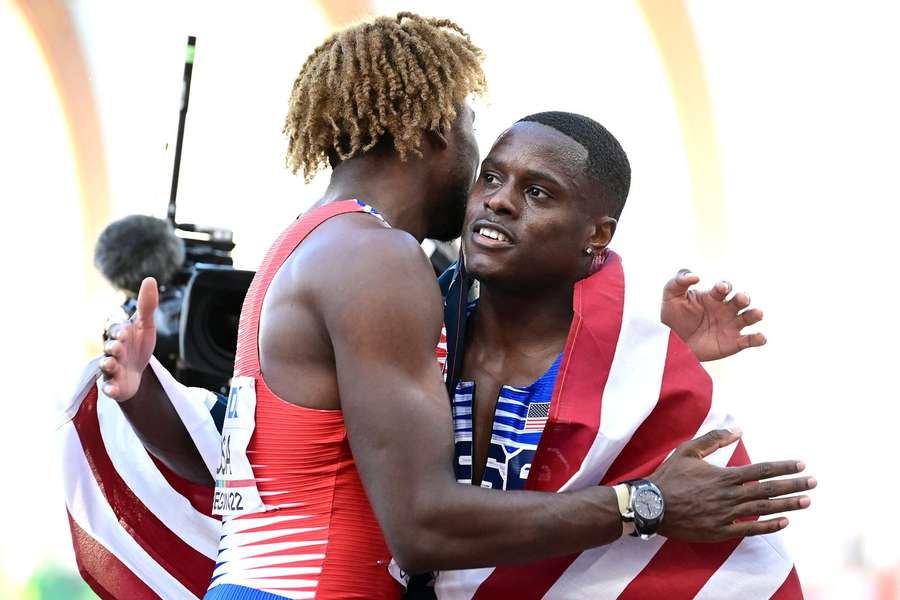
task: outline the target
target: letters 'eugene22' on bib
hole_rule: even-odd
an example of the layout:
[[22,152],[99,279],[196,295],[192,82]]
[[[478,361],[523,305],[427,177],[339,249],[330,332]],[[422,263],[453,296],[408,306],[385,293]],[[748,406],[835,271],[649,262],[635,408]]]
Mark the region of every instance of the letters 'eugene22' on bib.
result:
[[239,515],[263,511],[264,507],[258,490],[250,462],[247,455],[247,449],[255,427],[256,394],[255,387],[255,379],[251,377],[233,377],[222,432],[220,463],[215,474],[216,479],[213,512],[218,515]]

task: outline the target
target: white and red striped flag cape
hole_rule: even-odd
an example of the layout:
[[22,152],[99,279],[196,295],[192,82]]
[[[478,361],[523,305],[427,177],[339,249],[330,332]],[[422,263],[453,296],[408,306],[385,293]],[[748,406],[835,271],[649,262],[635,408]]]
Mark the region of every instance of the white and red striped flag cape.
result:
[[[712,399],[712,382],[687,347],[650,313],[640,310],[638,299],[655,298],[657,293],[625,292],[625,278],[620,258],[611,252],[604,268],[575,287],[575,312],[546,427],[532,466],[529,490],[564,491],[601,483],[608,484],[650,474],[680,442],[734,423]],[[204,595],[214,566],[220,532],[219,522],[210,516],[211,489],[189,485],[149,457],[115,402],[99,392],[97,361],[90,363],[74,398],[66,408],[59,430],[62,446],[66,500],[77,561],[83,577],[102,598],[195,598]],[[658,537],[648,542],[629,538],[575,555],[520,566],[441,572],[436,585],[439,600],[511,598],[524,599],[681,598],[802,599],[798,578],[777,534],[717,544],[685,544]],[[209,392],[182,386],[153,360],[153,368],[213,474],[219,458],[219,434],[208,411],[215,399]],[[707,459],[716,464],[736,466],[750,463],[742,443],[718,451]]]
[[[97,359],[88,364],[75,395],[64,409],[58,431],[61,447],[66,504],[77,564],[82,577],[101,598],[139,600],[159,598],[176,600],[202,598],[209,584],[218,550],[221,523],[211,516],[212,489],[188,483],[172,473],[148,454],[114,400],[105,396],[99,388]],[[209,411],[216,397],[208,391],[182,386],[153,359],[151,364],[211,471],[215,470],[220,450],[219,435]]]
[[[620,256],[610,252],[602,269],[576,285],[573,301],[575,313],[553,395],[548,421],[532,463],[527,489],[562,492],[599,484],[610,485],[651,474],[680,443],[735,423],[713,398],[711,380],[688,347],[658,320],[658,291],[638,290],[638,282],[626,279]],[[626,536],[612,544],[573,555],[517,566],[441,572],[435,586],[439,600],[453,600],[513,598],[518,600],[559,599],[705,599],[802,599],[802,591],[793,564],[786,554],[778,534],[710,544],[676,542],[658,536],[647,542]],[[750,464],[743,442],[719,450],[706,459],[722,467]]]

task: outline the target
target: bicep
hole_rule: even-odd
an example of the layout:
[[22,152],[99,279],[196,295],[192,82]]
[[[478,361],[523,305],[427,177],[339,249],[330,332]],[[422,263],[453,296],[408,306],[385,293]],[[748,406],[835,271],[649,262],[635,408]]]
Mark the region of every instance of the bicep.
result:
[[323,311],[334,351],[340,401],[354,458],[374,509],[389,538],[393,524],[402,522],[402,512],[415,504],[417,494],[436,478],[452,478],[452,424],[449,405],[434,351],[440,334],[442,315],[439,289],[428,264],[416,246],[412,252],[394,249],[381,256],[376,264],[357,264],[347,276],[352,277],[353,294],[333,299]]

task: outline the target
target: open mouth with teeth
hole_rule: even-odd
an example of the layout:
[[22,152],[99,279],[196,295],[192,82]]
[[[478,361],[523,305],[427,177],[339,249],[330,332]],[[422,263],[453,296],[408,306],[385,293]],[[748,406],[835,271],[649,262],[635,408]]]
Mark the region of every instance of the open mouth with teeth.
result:
[[510,243],[511,241],[507,235],[497,230],[487,226],[482,226],[477,228],[475,233],[479,236],[505,243]]

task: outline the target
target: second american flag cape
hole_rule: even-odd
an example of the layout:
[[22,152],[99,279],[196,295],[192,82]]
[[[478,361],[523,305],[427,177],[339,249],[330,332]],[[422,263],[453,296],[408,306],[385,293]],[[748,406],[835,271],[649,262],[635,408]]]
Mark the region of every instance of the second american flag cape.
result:
[[[656,301],[658,292],[637,290],[637,284],[626,277],[621,258],[611,251],[598,272],[576,284],[573,299],[574,316],[552,398],[549,417],[531,466],[527,489],[558,492],[600,484],[610,485],[651,474],[679,444],[712,430],[731,426],[735,423],[713,396],[712,381],[688,347],[658,320],[658,302],[649,314],[642,306],[648,297]],[[519,600],[558,599],[729,599],[802,599],[800,582],[778,534],[712,544],[675,542],[658,536],[647,542],[627,536],[610,545],[559,558],[516,566],[441,572],[434,588],[440,600],[515,598]],[[720,466],[738,466],[750,463],[743,441],[715,452],[707,460]],[[455,313],[453,304],[466,301],[464,277],[458,277],[448,295],[448,316]],[[459,359],[462,341],[447,340]],[[447,323],[450,336],[465,325]],[[455,371],[448,365],[451,379]]]
[[[65,498],[76,561],[82,577],[101,598],[139,600],[162,598],[169,600],[195,599],[203,596],[209,583],[216,560],[221,523],[211,515],[213,489],[187,483],[149,455],[114,400],[106,396],[100,389],[98,358],[87,365],[75,394],[63,408],[57,431],[61,453]],[[215,395],[204,390],[182,386],[153,357],[151,366],[211,472],[217,467],[220,450],[220,437],[210,411],[217,401]]]

